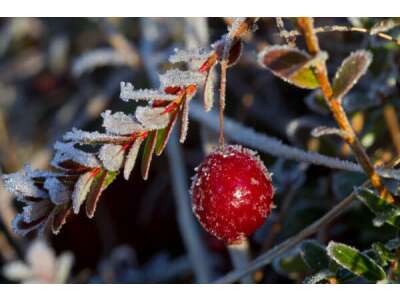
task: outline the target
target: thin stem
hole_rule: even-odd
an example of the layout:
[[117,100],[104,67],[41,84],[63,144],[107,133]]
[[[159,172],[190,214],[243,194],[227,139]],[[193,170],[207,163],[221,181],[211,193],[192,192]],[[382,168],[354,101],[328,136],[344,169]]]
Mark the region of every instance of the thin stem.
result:
[[[347,133],[344,139],[351,147],[356,158],[370,180],[372,185],[388,203],[393,203],[394,199],[382,182],[382,181],[371,162],[362,145],[358,139],[346,115],[342,106],[341,99],[337,99],[333,98],[333,91],[327,74],[327,70],[325,62],[321,62],[315,66],[314,72],[319,81],[322,92],[327,103],[340,129]],[[298,18],[298,23],[304,35],[308,51],[312,55],[316,55],[320,52],[319,41],[314,29],[313,18],[306,17]]]
[[392,104],[388,104],[384,106],[384,112],[383,110],[385,120],[390,134],[394,145],[396,149],[397,155],[399,155],[400,153],[400,130],[399,121],[397,117],[395,108]]
[[227,65],[227,61],[223,60],[221,63],[220,93],[219,102],[219,125],[220,129],[219,140],[219,144],[221,148],[224,146],[224,113],[225,107],[226,89],[226,85]]

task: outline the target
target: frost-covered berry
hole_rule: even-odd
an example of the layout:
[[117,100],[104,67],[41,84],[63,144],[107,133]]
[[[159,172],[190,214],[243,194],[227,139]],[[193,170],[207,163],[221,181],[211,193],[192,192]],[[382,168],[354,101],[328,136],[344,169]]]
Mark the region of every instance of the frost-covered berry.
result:
[[237,243],[252,233],[264,223],[266,217],[270,214],[274,189],[272,185],[271,177],[261,160],[257,157],[255,152],[240,146],[229,145],[210,154],[196,170],[196,175],[193,180],[192,187],[192,200],[194,213],[206,231],[230,244]]

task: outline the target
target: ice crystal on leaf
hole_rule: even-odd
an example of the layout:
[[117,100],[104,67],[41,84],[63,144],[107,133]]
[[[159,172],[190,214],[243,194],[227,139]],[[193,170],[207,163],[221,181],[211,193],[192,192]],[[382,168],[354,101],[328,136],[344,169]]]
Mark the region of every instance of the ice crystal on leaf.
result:
[[8,191],[22,197],[34,197],[36,198],[47,197],[46,193],[35,185],[34,181],[28,176],[22,172],[18,172],[12,174],[4,175],[3,178],[6,187]]
[[129,100],[133,100],[137,101],[142,100],[167,100],[171,101],[175,100],[176,96],[168,94],[165,93],[157,90],[149,89],[141,89],[135,90],[133,85],[130,83],[121,82],[120,85],[120,97],[123,101],[128,102]]
[[144,130],[143,126],[139,123],[135,121],[134,116],[125,114],[121,112],[117,112],[112,114],[110,110],[106,110],[106,111],[102,113],[103,121],[103,127],[105,128],[107,133],[111,134],[122,135],[129,135],[135,132]]
[[68,202],[71,196],[71,194],[67,187],[58,179],[54,177],[50,177],[46,179],[44,183],[44,187],[48,192],[50,199],[55,205],[60,205],[64,204]]
[[182,49],[174,49],[174,54],[172,54],[169,58],[169,62],[174,63],[185,62],[194,67],[200,67],[201,64],[210,56],[211,52],[211,51],[206,49],[200,48],[195,48],[186,50]]
[[168,71],[160,76],[160,80],[162,88],[169,87],[183,87],[191,85],[199,85],[203,83],[205,78],[205,75],[201,73],[193,71],[184,71],[177,69],[172,69]]
[[81,144],[100,143],[109,142],[118,140],[118,137],[114,135],[105,133],[101,133],[96,131],[92,132],[84,131],[79,129],[73,128],[72,130],[66,133],[63,137],[64,140]]
[[100,166],[99,162],[94,154],[85,152],[76,148],[74,143],[68,143],[56,142],[53,148],[57,151],[51,163],[54,167],[64,169],[62,166],[62,162],[71,161],[78,163],[80,165],[90,168],[95,168]]
[[101,148],[99,153],[99,157],[103,164],[106,169],[110,171],[119,171],[123,163],[125,152],[123,146],[119,145],[109,144],[104,144]]
[[165,128],[167,126],[169,119],[169,115],[167,114],[163,114],[164,110],[164,108],[154,108],[150,107],[140,106],[141,107],[137,107],[135,115],[137,120],[141,123],[146,130],[153,130]]

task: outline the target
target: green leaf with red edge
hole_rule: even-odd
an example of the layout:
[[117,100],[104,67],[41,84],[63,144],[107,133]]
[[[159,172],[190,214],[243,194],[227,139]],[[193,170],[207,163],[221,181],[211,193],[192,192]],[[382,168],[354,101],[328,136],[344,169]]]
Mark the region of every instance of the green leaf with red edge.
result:
[[155,155],[160,156],[163,152],[167,144],[175,124],[177,120],[178,112],[178,110],[176,110],[170,114],[170,120],[168,124],[165,128],[158,130],[157,136],[157,140],[155,150]]
[[51,231],[56,235],[59,233],[62,227],[66,222],[68,216],[72,214],[72,209],[70,201],[69,203],[65,204],[54,207],[54,212],[51,227]]
[[366,72],[372,60],[372,54],[368,51],[363,50],[359,50],[350,54],[342,63],[335,75],[332,86],[333,92],[333,98],[338,99],[343,98],[349,91],[357,82],[362,75]]
[[148,135],[144,148],[142,157],[141,166],[141,170],[142,178],[147,181],[151,163],[155,148],[157,140],[157,131],[150,131]]
[[328,56],[325,52],[322,52],[314,58],[307,53],[298,49],[287,46],[269,46],[260,52],[258,56],[259,63],[264,67],[268,69],[276,76],[300,88],[314,89],[319,87],[319,82],[313,71],[314,66],[319,63],[326,60]]

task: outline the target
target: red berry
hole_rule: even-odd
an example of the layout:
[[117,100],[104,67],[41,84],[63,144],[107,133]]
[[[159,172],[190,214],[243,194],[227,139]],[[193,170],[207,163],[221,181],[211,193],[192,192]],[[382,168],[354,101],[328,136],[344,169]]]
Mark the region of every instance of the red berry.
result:
[[240,146],[234,146],[230,145],[211,153],[201,164],[197,169],[192,185],[192,201],[194,213],[206,231],[230,244],[239,242],[252,233],[264,223],[266,217],[270,214],[274,189],[272,185],[271,177],[261,160],[256,156],[255,152]]

